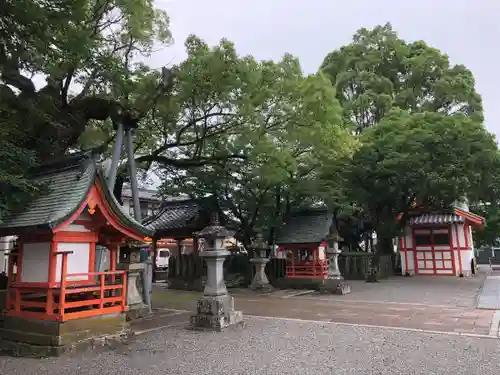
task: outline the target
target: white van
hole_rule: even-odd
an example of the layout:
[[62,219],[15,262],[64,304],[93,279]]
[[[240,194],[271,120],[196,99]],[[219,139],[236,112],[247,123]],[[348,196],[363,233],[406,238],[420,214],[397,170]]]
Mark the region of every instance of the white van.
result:
[[168,269],[169,260],[170,254],[170,250],[168,249],[159,249],[157,254],[156,261],[156,270],[159,271],[167,271]]

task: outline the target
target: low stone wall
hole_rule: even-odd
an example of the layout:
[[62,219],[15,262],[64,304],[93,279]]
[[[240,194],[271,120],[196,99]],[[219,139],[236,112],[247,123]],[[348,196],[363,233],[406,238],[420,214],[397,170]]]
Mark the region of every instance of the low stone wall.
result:
[[[340,271],[346,280],[365,280],[366,276],[369,272],[369,266],[373,253],[357,252],[342,252],[339,257],[339,267]],[[380,255],[379,271],[378,276],[380,279],[384,279],[394,275],[394,256],[390,255]]]
[[[206,266],[203,259],[197,255],[191,254],[178,257],[170,257],[169,264],[168,283],[170,289],[176,289],[198,291],[203,291],[204,283],[206,276]],[[304,278],[291,279],[286,277],[286,259],[272,258],[265,268],[266,274],[271,284],[276,288],[317,289],[322,282],[322,279]],[[238,254],[228,257],[224,264],[225,279],[228,287],[247,287],[253,278],[255,271],[247,255]],[[346,280],[365,280],[369,270],[369,266],[372,253],[356,252],[343,253],[339,257],[339,269]],[[383,279],[394,275],[394,265],[395,257],[390,255],[381,255],[380,260],[378,278]]]
[[65,322],[34,320],[8,316],[0,316],[0,351],[6,354],[15,356],[38,357],[57,356],[78,347],[92,345],[92,340],[99,337],[114,336],[126,333],[130,328],[123,313],[72,320]]

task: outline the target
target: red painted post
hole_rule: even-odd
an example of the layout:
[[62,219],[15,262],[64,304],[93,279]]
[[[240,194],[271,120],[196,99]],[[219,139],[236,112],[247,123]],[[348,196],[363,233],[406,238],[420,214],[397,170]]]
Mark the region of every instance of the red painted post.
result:
[[67,268],[67,259],[68,255],[73,253],[73,251],[61,251],[63,252],[59,252],[55,253],[58,255],[61,254],[62,256],[61,275],[60,285],[59,308],[59,315],[60,313],[61,320],[63,320],[65,312],[65,296],[66,298],[65,292],[66,288]]
[[103,274],[99,275],[100,283],[100,309],[102,310],[104,306],[104,296],[105,288],[104,290],[105,282],[105,276],[106,275]]
[[123,272],[122,277],[122,299],[121,303],[122,307],[122,311],[126,311],[125,310],[127,306],[127,277],[126,272]]

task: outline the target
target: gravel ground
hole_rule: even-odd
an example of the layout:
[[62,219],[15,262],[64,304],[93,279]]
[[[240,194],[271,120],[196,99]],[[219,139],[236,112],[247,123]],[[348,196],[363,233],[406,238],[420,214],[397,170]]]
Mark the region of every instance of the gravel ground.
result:
[[248,326],[220,333],[194,332],[181,328],[169,328],[140,336],[125,346],[120,346],[99,353],[91,352],[64,358],[37,360],[0,357],[0,374],[12,375],[47,374],[123,375],[134,374],[188,375],[217,374],[245,375],[318,374],[346,374],[361,375],[378,374],[429,375],[433,374],[500,375],[500,340],[421,333],[329,324],[302,322],[286,320],[245,318]]

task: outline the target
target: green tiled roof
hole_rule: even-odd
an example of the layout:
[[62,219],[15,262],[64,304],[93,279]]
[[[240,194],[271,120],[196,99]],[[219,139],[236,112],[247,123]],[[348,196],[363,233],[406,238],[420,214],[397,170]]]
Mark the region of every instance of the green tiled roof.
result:
[[[34,175],[33,180],[43,183],[43,191],[22,210],[9,213],[0,218],[0,235],[14,234],[34,228],[53,228],[66,220],[79,208],[86,198],[89,191],[97,178],[105,188],[106,186],[106,181],[95,161],[94,156],[90,153],[79,153],[65,158],[59,162],[43,166]],[[125,227],[132,228],[142,235],[151,237],[154,233],[124,213],[119,204],[108,188],[103,189],[108,203],[117,220]]]
[[303,211],[291,215],[284,225],[279,228],[277,232],[276,241],[277,244],[294,244],[317,243],[321,243],[328,234],[333,216],[325,209],[313,209],[309,210]]
[[93,184],[96,173],[96,168],[95,164],[91,158],[78,157],[68,158],[66,163],[59,163],[42,167],[37,174],[35,174],[33,180],[42,183],[44,186],[41,193],[23,210],[9,213],[0,219],[0,231],[4,232],[9,230],[14,232],[18,230],[35,227],[54,227],[69,217],[83,202],[89,190]]

